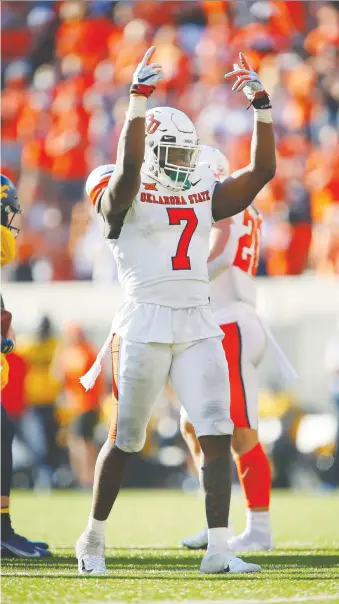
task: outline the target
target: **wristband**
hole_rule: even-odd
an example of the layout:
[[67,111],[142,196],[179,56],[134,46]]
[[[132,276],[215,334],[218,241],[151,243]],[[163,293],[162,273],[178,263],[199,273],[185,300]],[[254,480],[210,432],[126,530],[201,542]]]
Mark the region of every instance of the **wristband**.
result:
[[273,122],[271,109],[254,109],[255,120],[258,122],[268,123],[272,123]]
[[129,106],[126,115],[127,118],[132,119],[139,117],[141,118],[145,118],[147,107],[147,98],[144,96],[139,96],[131,95],[130,97]]

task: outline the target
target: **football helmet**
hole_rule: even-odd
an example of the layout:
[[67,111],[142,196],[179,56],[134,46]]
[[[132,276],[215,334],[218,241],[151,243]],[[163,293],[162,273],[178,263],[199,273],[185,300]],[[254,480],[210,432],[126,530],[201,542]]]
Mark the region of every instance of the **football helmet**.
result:
[[190,177],[197,165],[199,154],[199,142],[194,124],[185,113],[174,108],[168,107],[157,107],[146,111],[146,118],[145,155],[143,169],[147,174],[167,188],[175,190],[187,190],[190,186]]
[[207,164],[211,169],[220,182],[229,176],[229,164],[227,159],[220,150],[212,146],[206,145],[200,145],[199,165],[203,165]]
[[113,173],[115,168],[115,164],[105,164],[107,165],[102,165],[94,169],[90,174],[87,179],[85,187],[86,192],[93,206],[96,208],[97,202],[101,193],[106,187]]
[[2,174],[0,175],[1,181],[1,225],[11,231],[14,237],[17,237],[20,231],[19,223],[17,221],[18,217],[21,213],[21,211],[16,188],[10,179]]

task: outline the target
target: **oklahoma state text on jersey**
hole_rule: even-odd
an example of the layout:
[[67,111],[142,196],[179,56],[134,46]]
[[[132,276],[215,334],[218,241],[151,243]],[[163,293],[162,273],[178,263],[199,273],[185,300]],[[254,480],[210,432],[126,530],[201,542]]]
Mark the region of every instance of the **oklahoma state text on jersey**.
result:
[[200,192],[191,194],[185,196],[181,195],[161,195],[157,196],[153,194],[145,192],[141,192],[140,197],[141,202],[166,205],[187,205],[209,201],[211,201],[210,195],[208,190]]

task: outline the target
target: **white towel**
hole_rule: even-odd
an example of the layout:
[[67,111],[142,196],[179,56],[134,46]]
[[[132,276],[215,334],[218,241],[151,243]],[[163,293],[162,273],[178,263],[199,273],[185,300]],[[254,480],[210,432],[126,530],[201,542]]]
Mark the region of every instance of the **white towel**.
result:
[[283,379],[286,384],[290,384],[296,381],[299,377],[297,373],[278,344],[271,331],[266,321],[261,317],[257,315],[259,320],[266,335],[268,339],[271,343],[276,353],[279,368]]
[[91,367],[85,375],[80,378],[80,382],[87,391],[93,387],[95,383],[97,378],[100,374],[102,369],[102,361],[109,349],[114,333],[114,326],[112,323],[111,329],[107,338],[106,338],[105,342],[97,356],[95,361]]

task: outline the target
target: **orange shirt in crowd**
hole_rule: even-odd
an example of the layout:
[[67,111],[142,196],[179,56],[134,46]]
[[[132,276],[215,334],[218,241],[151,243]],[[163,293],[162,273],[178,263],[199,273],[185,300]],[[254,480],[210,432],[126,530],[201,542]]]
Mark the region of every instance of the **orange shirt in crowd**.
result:
[[104,381],[102,375],[99,376],[93,388],[86,392],[78,379],[87,372],[95,361],[97,352],[94,349],[84,338],[82,342],[65,345],[60,352],[60,366],[64,379],[64,386],[68,407],[76,414],[81,413],[98,408],[101,402],[101,399],[104,393]]
[[54,88],[55,100],[56,101],[63,95],[71,96],[75,99],[77,103],[80,103],[84,94],[88,88],[92,86],[94,81],[93,72],[89,73],[83,72],[75,76],[62,81],[57,83]]
[[3,62],[20,57],[25,57],[28,53],[32,42],[32,38],[31,31],[27,28],[15,29],[17,30],[3,28],[1,32],[1,54]]
[[[168,25],[174,22],[175,15],[180,13],[181,8],[177,1],[166,1],[167,2],[151,1],[147,1],[137,2],[133,8],[134,17],[138,19],[143,19],[148,23],[155,28],[157,28],[164,24],[164,23]],[[192,10],[191,6],[189,10]]]
[[92,71],[100,60],[104,59],[107,54],[107,45],[109,36],[111,35],[115,28],[112,22],[105,17],[97,16],[91,19],[73,20],[66,21],[61,24],[56,35],[56,53],[59,58],[62,58],[68,54],[74,54],[80,56],[83,60],[86,71]]
[[283,1],[279,0],[274,2],[274,5],[278,5],[281,11],[283,11],[287,25],[291,27],[300,32],[304,32],[306,28],[306,18],[307,6],[304,0],[295,0],[292,2],[289,0],[285,0]]
[[7,88],[2,92],[1,109],[1,135],[3,141],[11,141],[16,142],[17,138],[17,133],[18,121],[26,100],[27,93],[25,89],[20,87],[12,86]]
[[50,130],[47,136],[45,150],[51,161],[51,172],[54,178],[58,180],[84,180],[88,174],[87,153],[87,137],[88,115],[79,108],[75,108],[72,112],[60,116]]
[[309,223],[298,223],[298,224],[291,226],[291,236],[288,248],[286,253],[287,267],[286,273],[290,275],[297,275],[302,273],[308,266],[308,260],[312,237],[312,225]]
[[36,139],[32,138],[34,139],[29,140],[24,143],[22,148],[21,165],[23,170],[32,171],[39,171],[50,172],[52,169],[52,165],[51,158],[47,154],[45,150],[45,144],[43,139]]

